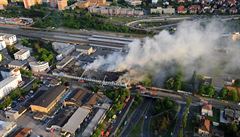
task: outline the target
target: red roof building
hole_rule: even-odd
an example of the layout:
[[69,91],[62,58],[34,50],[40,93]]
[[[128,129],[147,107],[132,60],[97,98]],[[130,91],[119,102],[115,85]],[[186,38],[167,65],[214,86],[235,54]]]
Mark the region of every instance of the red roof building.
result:
[[177,9],[177,13],[182,14],[188,13],[187,12],[187,11],[185,7],[181,5],[182,6],[178,6]]
[[195,14],[199,12],[200,12],[201,8],[201,6],[199,5],[193,5],[189,6],[189,12],[193,14]]

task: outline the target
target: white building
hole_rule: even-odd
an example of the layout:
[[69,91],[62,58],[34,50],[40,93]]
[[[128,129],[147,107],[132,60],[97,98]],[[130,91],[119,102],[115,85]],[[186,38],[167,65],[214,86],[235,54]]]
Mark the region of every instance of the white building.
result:
[[47,62],[29,62],[29,65],[33,73],[34,72],[43,72],[49,69],[49,63]]
[[10,34],[5,34],[1,33],[0,36],[0,40],[3,41],[1,40],[5,41],[6,45],[12,45],[16,43],[17,42],[17,38],[16,35]]
[[20,70],[16,69],[15,69],[13,74],[9,77],[6,78],[0,82],[0,99],[1,99],[7,95],[13,90],[17,88],[19,83],[22,81]]
[[124,1],[130,5],[134,6],[138,6],[142,4],[142,0],[126,0]]
[[163,12],[163,8],[162,7],[159,7],[155,8],[151,8],[150,11],[151,14],[162,14]]
[[56,68],[58,69],[62,69],[63,68],[68,64],[74,59],[72,56],[66,56],[65,58],[56,64]]
[[26,60],[29,56],[30,58],[30,51],[26,49],[22,49],[20,50],[14,54],[14,58],[17,60]]
[[0,135],[1,137],[5,137],[9,135],[17,126],[18,125],[14,122],[12,122],[0,121]]
[[158,0],[151,0],[152,5],[153,4],[157,4],[158,2]]
[[6,48],[6,44],[5,41],[0,41],[0,50],[2,50]]

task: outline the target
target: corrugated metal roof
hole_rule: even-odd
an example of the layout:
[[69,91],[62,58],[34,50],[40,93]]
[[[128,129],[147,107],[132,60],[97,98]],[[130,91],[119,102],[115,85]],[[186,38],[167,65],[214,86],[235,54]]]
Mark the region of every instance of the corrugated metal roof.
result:
[[74,113],[72,116],[68,121],[63,127],[62,130],[70,133],[74,135],[76,130],[80,127],[80,125],[88,115],[90,112],[90,110],[85,108],[79,107]]

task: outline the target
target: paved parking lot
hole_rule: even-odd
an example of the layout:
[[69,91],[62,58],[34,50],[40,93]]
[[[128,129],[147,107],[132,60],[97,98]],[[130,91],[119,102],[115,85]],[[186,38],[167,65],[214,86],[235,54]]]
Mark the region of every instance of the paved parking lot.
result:
[[[26,113],[17,120],[18,127],[19,126],[30,128],[32,128],[33,131],[31,137],[37,137],[38,135],[42,135],[44,137],[52,137],[51,133],[46,131],[45,128],[44,124],[43,126],[42,123],[39,121],[37,121],[32,118],[31,113],[28,112]],[[60,137],[60,135],[56,133],[55,132],[54,137]]]

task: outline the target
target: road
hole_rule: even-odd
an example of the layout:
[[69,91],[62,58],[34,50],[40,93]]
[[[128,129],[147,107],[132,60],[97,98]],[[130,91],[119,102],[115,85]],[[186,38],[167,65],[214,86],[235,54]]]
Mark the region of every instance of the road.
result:
[[119,135],[122,137],[126,137],[129,136],[130,133],[133,128],[144,115],[148,109],[151,105],[152,103],[152,99],[146,98],[144,98],[143,102],[141,104],[134,112],[131,117],[127,120],[127,124],[122,131],[123,132]]
[[182,124],[182,120],[183,114],[185,110],[186,106],[185,105],[181,105],[180,111],[178,112],[177,119],[173,133],[173,137],[177,137],[178,135],[179,129],[181,128]]

